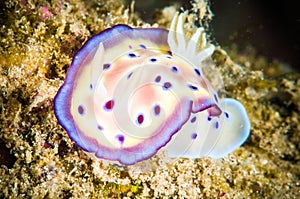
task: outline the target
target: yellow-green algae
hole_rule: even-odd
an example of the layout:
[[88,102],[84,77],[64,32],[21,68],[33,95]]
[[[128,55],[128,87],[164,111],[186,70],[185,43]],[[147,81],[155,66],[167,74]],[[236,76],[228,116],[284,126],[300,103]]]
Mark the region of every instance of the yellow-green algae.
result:
[[[225,51],[219,46],[213,57],[217,68],[223,78],[226,95],[238,99],[246,106],[252,125],[251,135],[246,143],[234,153],[223,159],[217,161],[205,158],[196,160],[178,159],[144,173],[137,172],[135,168],[120,169],[105,163],[93,160],[71,142],[66,133],[58,124],[53,112],[53,99],[58,89],[62,84],[68,67],[74,54],[90,36],[114,24],[123,23],[133,26],[150,27],[133,13],[134,5],[127,9],[123,1],[105,0],[77,1],[73,0],[63,1],[13,0],[2,3],[5,8],[1,13],[0,50],[0,81],[1,93],[0,146],[9,149],[0,151],[0,198],[300,198],[299,134],[300,130],[300,75],[296,73],[285,74],[279,62],[268,62],[251,51],[242,54],[234,48]],[[198,0],[193,3],[188,22],[199,19],[204,26],[206,20],[211,18],[211,13],[205,1]],[[168,27],[176,7],[168,7],[161,11],[154,27]],[[161,158],[154,156],[153,160]],[[11,160],[9,163],[2,160]]]

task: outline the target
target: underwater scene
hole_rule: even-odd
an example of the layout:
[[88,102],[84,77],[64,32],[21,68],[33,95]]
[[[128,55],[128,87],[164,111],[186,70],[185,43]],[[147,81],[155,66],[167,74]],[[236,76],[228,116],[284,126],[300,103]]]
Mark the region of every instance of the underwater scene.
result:
[[[74,0],[14,0],[0,2],[0,84],[1,90],[0,105],[0,198],[209,198],[300,198],[300,78],[297,40],[292,46],[282,38],[282,32],[271,27],[268,19],[261,19],[251,12],[262,13],[248,1],[233,1],[227,4],[216,0],[168,1],[92,0],[88,1]],[[289,24],[287,16],[280,25]],[[286,30],[285,36],[292,35],[291,30]]]

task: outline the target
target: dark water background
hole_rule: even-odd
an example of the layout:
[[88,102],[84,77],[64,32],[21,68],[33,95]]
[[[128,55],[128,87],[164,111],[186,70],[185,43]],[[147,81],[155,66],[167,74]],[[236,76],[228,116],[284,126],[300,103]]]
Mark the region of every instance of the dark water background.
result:
[[[300,15],[298,1],[294,1],[290,0],[286,1],[249,0],[248,0],[211,0],[211,9],[215,15],[212,22],[213,38],[224,47],[234,43],[238,44],[239,49],[242,50],[251,44],[256,50],[257,54],[265,56],[270,60],[275,58],[290,65],[296,70],[300,72]],[[136,11],[140,13],[141,17],[146,21],[151,22],[149,20],[156,10],[163,8],[164,6],[171,5],[175,2],[189,9],[190,5],[189,0],[151,0],[145,1],[137,0],[135,4]]]

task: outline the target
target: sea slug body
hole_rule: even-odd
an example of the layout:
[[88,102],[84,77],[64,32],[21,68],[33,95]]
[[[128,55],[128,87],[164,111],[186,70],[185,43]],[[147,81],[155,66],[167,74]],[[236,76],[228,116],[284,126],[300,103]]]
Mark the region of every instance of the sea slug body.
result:
[[182,13],[174,17],[169,31],[161,28],[134,28],[124,25],[118,25],[103,31],[89,39],[76,54],[67,73],[65,81],[59,90],[54,101],[55,115],[72,140],[85,151],[103,159],[118,161],[125,165],[131,165],[151,157],[156,154],[158,150],[165,150],[170,157],[183,157],[192,158],[207,157],[218,158],[223,157],[235,150],[246,140],[250,132],[250,123],[246,111],[240,102],[230,98],[219,99],[217,94],[202,72],[203,61],[209,58],[215,49],[213,45],[207,42],[203,28],[199,28],[189,40],[186,36],[183,27],[186,15]]

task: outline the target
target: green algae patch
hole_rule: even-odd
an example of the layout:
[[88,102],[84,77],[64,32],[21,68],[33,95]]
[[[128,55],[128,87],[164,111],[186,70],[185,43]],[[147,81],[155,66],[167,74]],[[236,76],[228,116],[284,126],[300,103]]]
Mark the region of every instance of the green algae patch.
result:
[[[148,165],[142,164],[133,167],[123,168],[90,158],[70,140],[63,128],[58,124],[53,111],[53,98],[63,82],[67,70],[75,53],[89,37],[113,25],[121,23],[136,27],[150,27],[151,25],[143,22],[133,11],[133,4],[128,9],[122,1],[45,1],[30,1],[6,1],[2,12],[0,38],[0,85],[1,89],[0,106],[0,142],[1,146],[0,159],[0,198],[176,198],[299,198],[300,158],[299,154],[300,110],[300,74],[288,70],[278,61],[269,62],[264,58],[259,56],[252,50],[242,54],[234,47],[225,50],[218,46],[213,57],[215,69],[222,78],[223,86],[220,91],[224,95],[238,99],[246,108],[250,118],[252,127],[250,136],[246,143],[232,154],[220,160],[202,159],[193,160],[185,159],[165,160],[164,156],[159,154],[150,161],[156,165],[145,172],[140,172]],[[208,28],[212,15],[206,1],[197,0],[193,2],[192,8],[189,12],[189,28],[193,29],[194,20]],[[172,6],[161,10],[153,27],[168,27],[177,6]]]

